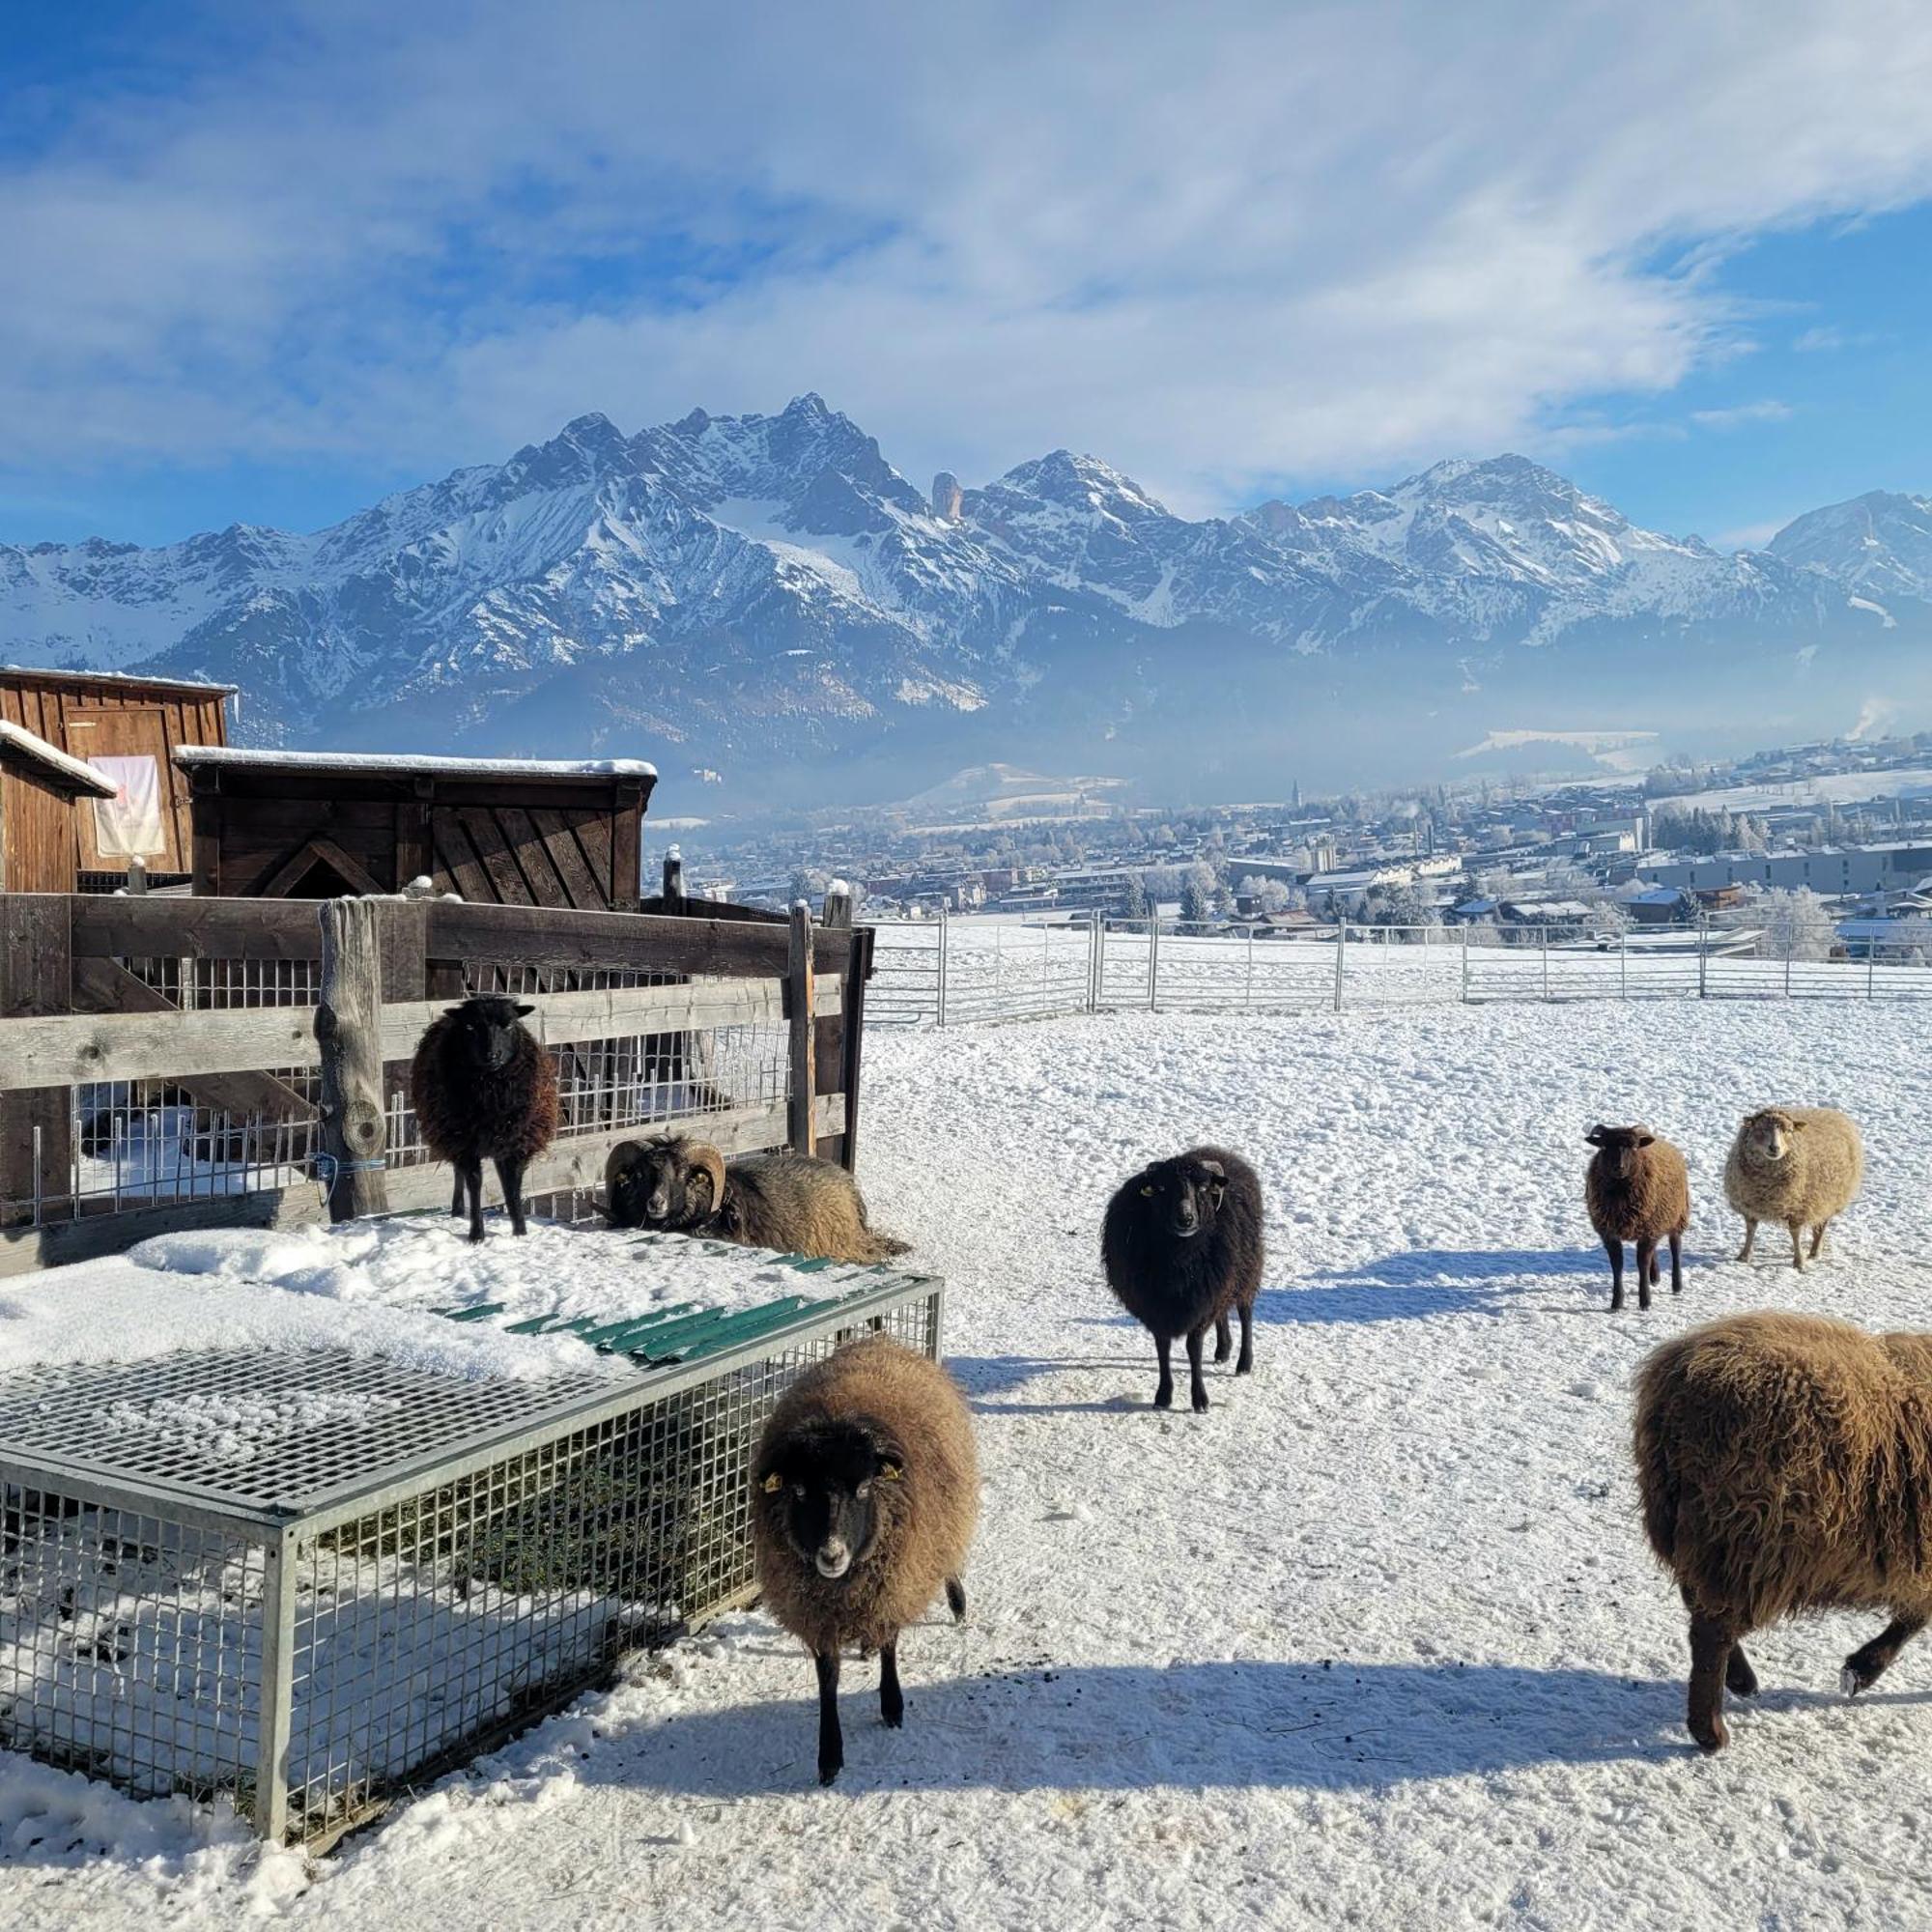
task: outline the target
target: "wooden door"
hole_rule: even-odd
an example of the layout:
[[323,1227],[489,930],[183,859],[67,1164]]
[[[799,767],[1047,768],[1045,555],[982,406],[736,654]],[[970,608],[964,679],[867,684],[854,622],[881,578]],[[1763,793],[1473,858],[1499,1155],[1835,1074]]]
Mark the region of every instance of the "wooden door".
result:
[[[162,713],[158,706],[67,711],[63,721],[66,751],[79,758],[153,758],[159,805],[160,849],[144,856],[150,871],[180,872],[187,868],[181,851],[173,808],[173,778]],[[81,869],[99,871],[124,871],[128,858],[121,854],[103,855],[99,848],[96,813],[87,800],[77,806]]]

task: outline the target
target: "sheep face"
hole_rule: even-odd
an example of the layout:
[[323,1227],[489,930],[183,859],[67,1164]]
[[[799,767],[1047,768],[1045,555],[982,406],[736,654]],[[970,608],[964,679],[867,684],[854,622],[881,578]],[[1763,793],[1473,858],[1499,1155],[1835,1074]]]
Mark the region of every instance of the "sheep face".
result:
[[445,1010],[455,1024],[450,1037],[459,1054],[478,1071],[497,1071],[509,1065],[516,1052],[522,1018],[534,1010],[534,1007],[500,996],[478,996]]
[[1609,1174],[1619,1180],[1631,1180],[1636,1169],[1638,1152],[1654,1144],[1656,1136],[1645,1126],[1613,1127],[1599,1124],[1592,1127],[1585,1136],[1587,1142],[1596,1148]]
[[1142,1210],[1179,1239],[1190,1239],[1212,1226],[1226,1192],[1227,1175],[1219,1162],[1183,1155],[1154,1164],[1143,1172],[1136,1186],[1137,1196],[1144,1206]]
[[1740,1130],[1745,1155],[1754,1164],[1768,1167],[1779,1165],[1788,1159],[1794,1151],[1794,1138],[1805,1124],[1781,1109],[1766,1109],[1748,1118]]
[[756,1474],[762,1493],[776,1500],[780,1528],[791,1550],[827,1581],[838,1581],[864,1566],[877,1541],[883,1522],[877,1486],[902,1480],[903,1457],[897,1446],[873,1429],[855,1424],[838,1424],[781,1440]]
[[607,1198],[611,1218],[620,1226],[678,1231],[701,1226],[714,1212],[718,1204],[718,1175],[710,1161],[696,1159],[687,1144],[673,1139],[656,1139],[617,1150],[607,1169]]

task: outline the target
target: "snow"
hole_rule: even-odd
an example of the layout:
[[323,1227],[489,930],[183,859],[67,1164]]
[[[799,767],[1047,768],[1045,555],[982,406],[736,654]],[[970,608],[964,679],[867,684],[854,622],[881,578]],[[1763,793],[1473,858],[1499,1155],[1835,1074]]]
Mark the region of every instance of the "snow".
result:
[[473,759],[434,755],[359,753],[187,746],[176,750],[174,761],[185,766],[261,767],[381,773],[418,773],[493,778],[614,776],[656,777],[656,767],[646,761],[631,759],[554,760]]
[[[847,1771],[831,1792],[815,1788],[810,1664],[759,1613],[737,1613],[421,1796],[318,1865],[256,1857],[209,1816],[177,1804],[135,1805],[16,1759],[0,1759],[0,1919],[128,1928],[166,1914],[338,1923],[748,1926],[1444,1925],[1895,1925],[1919,1920],[1932,1823],[1930,1650],[1911,1649],[1883,1689],[1851,1704],[1834,1691],[1838,1659],[1875,1621],[1835,1615],[1767,1633],[1752,1648],[1766,1692],[1731,1714],[1731,1750],[1704,1760],[1684,1736],[1684,1613],[1641,1544],[1627,1439],[1629,1374],[1643,1350],[1693,1321],[1771,1303],[1889,1325],[1924,1324],[1932,1128],[1919,1093],[1932,1015],[1908,1004],[1688,1002],[1421,1009],[1266,1017],[1124,1014],[876,1037],[868,1044],[865,1182],[875,1219],[917,1241],[911,1264],[948,1276],[948,1352],[976,1407],[986,1487],[963,1628],[935,1614],[901,1644],[907,1728],[876,1725],[874,1665],[847,1668]],[[1152,1412],[1152,1349],[1105,1295],[1095,1258],[1100,1209],[1113,1183],[1151,1154],[1211,1136],[1248,1151],[1268,1189],[1270,1249],[1252,1379],[1210,1370],[1207,1416]],[[1818,1268],[1739,1264],[1718,1177],[1735,1120],[1774,1097],[1849,1106],[1867,1129],[1867,1188]],[[1645,1118],[1687,1150],[1695,1198],[1685,1296],[1615,1318],[1579,1198],[1587,1124]],[[458,1292],[487,1297],[513,1243],[440,1258],[384,1232],[319,1278],[415,1309],[443,1263],[484,1269]],[[587,1296],[613,1236],[533,1235],[522,1293]],[[294,1296],[325,1237],[278,1267],[241,1236],[230,1259]],[[308,1291],[334,1321],[372,1310],[353,1295]],[[18,1850],[12,1819],[52,1819],[42,1849]],[[122,1321],[74,1293],[75,1325]]]
[[35,734],[9,721],[0,720],[0,747],[11,747],[23,756],[51,770],[71,783],[99,796],[114,797],[117,791],[115,783],[88,763],[72,756]]

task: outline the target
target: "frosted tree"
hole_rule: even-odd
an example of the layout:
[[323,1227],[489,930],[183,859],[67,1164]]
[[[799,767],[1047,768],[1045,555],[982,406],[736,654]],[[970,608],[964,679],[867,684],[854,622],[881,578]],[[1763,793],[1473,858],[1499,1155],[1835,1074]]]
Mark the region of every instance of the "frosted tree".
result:
[[1835,921],[1826,900],[1814,891],[1802,887],[1794,889],[1765,889],[1742,904],[1718,914],[1713,923],[1721,929],[1760,931],[1762,951],[1767,956],[1804,961],[1830,959],[1835,943]]
[[1183,877],[1181,889],[1181,919],[1189,924],[1207,924],[1212,923],[1214,916],[1214,900],[1217,885],[1212,867],[1204,863],[1198,862],[1188,867]]

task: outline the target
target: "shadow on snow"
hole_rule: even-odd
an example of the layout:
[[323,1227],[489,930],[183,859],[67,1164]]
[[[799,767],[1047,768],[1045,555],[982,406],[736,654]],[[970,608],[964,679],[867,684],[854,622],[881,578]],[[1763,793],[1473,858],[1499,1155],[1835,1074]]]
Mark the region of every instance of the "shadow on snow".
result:
[[[921,1654],[944,1647],[939,1634],[916,1633],[903,1651],[908,1727],[890,1733],[877,1721],[877,1663],[847,1661],[841,1706],[847,1759],[839,1789],[1140,1790],[1151,1785],[1340,1790],[1559,1765],[1662,1762],[1698,1757],[1683,1729],[1684,1684],[1577,1669],[1490,1665],[1201,1662],[1172,1665],[1042,1666],[936,1682],[923,1677]],[[630,1739],[619,1760],[589,1761],[587,1777],[702,1798],[729,1799],[813,1786],[817,1702],[805,1696],[672,1719]],[[1768,1692],[1759,1704],[1772,1711],[1845,1703],[1824,1692]],[[1922,1702],[1925,1695],[1879,1693],[1870,1702]],[[799,1652],[799,1677],[809,1683],[809,1662]]]

